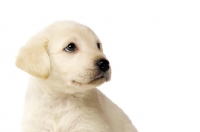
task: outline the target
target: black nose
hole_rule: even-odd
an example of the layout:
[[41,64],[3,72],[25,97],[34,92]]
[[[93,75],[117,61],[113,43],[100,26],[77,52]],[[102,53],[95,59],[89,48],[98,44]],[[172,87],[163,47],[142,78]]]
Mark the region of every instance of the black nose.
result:
[[101,59],[96,62],[96,63],[100,70],[104,72],[108,71],[109,67],[109,61],[105,59]]

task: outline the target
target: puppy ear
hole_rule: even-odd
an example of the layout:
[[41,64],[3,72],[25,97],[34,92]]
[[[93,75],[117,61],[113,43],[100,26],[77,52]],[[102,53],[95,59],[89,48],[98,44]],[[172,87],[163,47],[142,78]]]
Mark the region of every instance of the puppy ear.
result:
[[21,48],[17,57],[16,64],[17,67],[27,72],[32,75],[36,76],[37,77],[43,78],[47,79],[50,73],[50,60],[47,52],[48,40],[37,36],[35,36],[31,38],[25,46]]

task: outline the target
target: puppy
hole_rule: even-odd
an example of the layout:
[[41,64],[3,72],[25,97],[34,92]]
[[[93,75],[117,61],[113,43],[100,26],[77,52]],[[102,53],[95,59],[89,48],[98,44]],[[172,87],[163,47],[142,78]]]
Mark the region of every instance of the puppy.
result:
[[105,82],[110,80],[111,72],[111,68],[109,62],[103,53],[102,44],[96,34],[88,27],[72,21],[59,21],[45,28],[32,37],[24,47],[20,50],[16,60],[16,66],[25,71],[31,75],[25,100],[25,105],[22,123],[22,132],[135,132],[137,131],[129,119],[121,109],[108,99],[105,95],[95,88]]

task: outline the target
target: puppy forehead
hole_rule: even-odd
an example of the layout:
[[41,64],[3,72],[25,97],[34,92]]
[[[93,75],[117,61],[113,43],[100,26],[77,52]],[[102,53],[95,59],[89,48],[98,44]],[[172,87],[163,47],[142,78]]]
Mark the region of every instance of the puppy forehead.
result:
[[96,45],[97,42],[101,42],[100,41],[96,34],[88,27],[78,23],[69,21],[65,21],[63,22],[58,22],[54,24],[49,27],[48,27],[47,31],[49,32],[49,38],[50,42],[52,42],[49,46],[56,50],[56,49],[60,50],[59,49],[64,47],[70,43],[74,42],[74,43],[82,45],[83,43],[87,43],[88,46]]
[[64,38],[68,37],[68,38],[72,37],[76,38],[77,37],[82,38],[88,40],[94,40],[92,39],[98,40],[98,38],[96,34],[88,27],[84,25],[80,24],[76,22],[70,21],[60,21],[62,22],[57,22],[53,24],[49,27],[48,31],[50,31],[51,37],[56,38],[54,37],[59,38]]
[[61,39],[65,39],[69,41],[80,42],[78,41],[86,42],[90,42],[95,43],[99,41],[98,37],[95,34],[92,30],[88,30],[76,28],[72,29],[67,29],[63,31],[60,31],[62,32],[58,35],[60,38]]

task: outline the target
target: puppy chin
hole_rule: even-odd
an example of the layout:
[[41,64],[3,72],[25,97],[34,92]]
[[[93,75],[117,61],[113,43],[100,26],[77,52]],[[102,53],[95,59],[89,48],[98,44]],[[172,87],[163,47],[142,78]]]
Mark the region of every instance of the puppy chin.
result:
[[110,70],[108,71],[104,73],[105,72],[100,72],[100,73],[96,75],[92,78],[86,81],[85,83],[90,84],[97,84],[101,83],[99,84],[109,81],[111,77],[110,78],[111,73],[110,75]]
[[80,80],[80,78],[76,80],[73,80],[74,83],[77,84],[84,86],[83,85],[90,87],[92,87],[90,86],[94,87],[98,86],[104,83],[105,82],[110,81],[111,77],[110,71],[105,72],[107,73],[103,73],[103,72],[99,74],[98,74],[95,76],[91,78],[83,78],[85,79],[81,78]]
[[94,79],[87,83],[88,84],[95,84],[99,85],[107,81],[107,78],[103,76],[101,76],[99,77]]
[[74,80],[72,81],[76,84],[88,86],[97,86],[107,81],[107,79],[105,77],[101,76],[102,77],[95,78],[84,80],[78,81],[80,80]]

